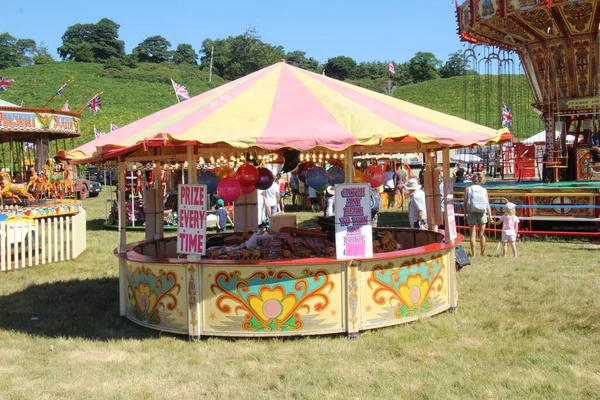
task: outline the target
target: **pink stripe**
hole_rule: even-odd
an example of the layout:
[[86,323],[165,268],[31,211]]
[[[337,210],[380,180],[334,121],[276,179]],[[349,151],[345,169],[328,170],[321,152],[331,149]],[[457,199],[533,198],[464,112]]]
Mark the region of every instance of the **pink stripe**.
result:
[[276,149],[287,146],[302,150],[307,150],[317,146],[325,146],[332,149],[339,150],[356,143],[356,138],[345,131],[328,111],[290,70],[288,66],[284,65],[281,72],[269,120],[262,134],[257,140],[257,145],[267,149]]
[[303,71],[301,72],[307,75],[348,98],[363,107],[403,129],[409,132],[431,136],[435,137],[437,142],[444,144],[451,144],[462,143],[460,144],[484,143],[488,141],[490,137],[486,134],[471,134],[456,130],[416,116],[408,112],[400,110],[350,88],[332,79],[327,78],[320,75]]
[[[148,129],[146,138],[151,137],[158,133],[168,133],[172,135],[180,135],[187,127],[192,126],[233,99],[273,69],[276,65],[266,68],[246,76],[241,84],[237,81],[233,81],[174,105],[140,119],[106,135],[80,146],[72,151],[80,151],[86,154],[93,154],[97,147],[109,145],[118,145],[131,136]],[[152,129],[153,126],[166,119],[172,118],[182,112],[182,119],[175,119],[173,124],[159,128]],[[197,105],[214,94],[214,90],[222,92],[220,96],[204,105]]]

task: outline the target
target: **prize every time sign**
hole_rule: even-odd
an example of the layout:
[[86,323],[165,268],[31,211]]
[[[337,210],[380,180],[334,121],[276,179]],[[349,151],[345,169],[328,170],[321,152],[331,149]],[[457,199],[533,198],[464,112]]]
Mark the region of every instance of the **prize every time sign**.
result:
[[371,216],[371,196],[369,184],[342,184],[335,187],[335,216],[336,238],[336,255],[338,259],[361,257],[371,257],[373,253]]
[[206,220],[208,204],[207,188],[206,185],[182,185],[178,186],[178,221],[177,244],[177,252],[181,254],[204,255],[206,247]]

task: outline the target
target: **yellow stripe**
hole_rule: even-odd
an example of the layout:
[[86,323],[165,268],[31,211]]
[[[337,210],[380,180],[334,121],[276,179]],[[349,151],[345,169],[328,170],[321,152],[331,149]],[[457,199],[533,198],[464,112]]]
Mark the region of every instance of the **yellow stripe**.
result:
[[396,138],[406,136],[411,136],[416,138],[422,142],[428,142],[434,140],[433,136],[417,134],[402,128],[396,125],[349,99],[333,89],[328,87],[312,77],[294,68],[289,69],[308,89],[331,114],[345,131],[357,138],[357,144],[364,145],[374,145],[378,144],[381,138]]
[[281,71],[281,63],[242,93],[228,103],[193,126],[175,139],[184,140],[196,140],[203,143],[225,142],[236,148],[244,148],[255,145],[257,138],[261,136],[269,119]]
[[341,82],[340,83],[348,88],[402,111],[409,113],[424,120],[434,121],[438,124],[464,133],[475,134],[486,134],[494,136],[500,131],[453,116],[436,111],[405,101],[356,86]]

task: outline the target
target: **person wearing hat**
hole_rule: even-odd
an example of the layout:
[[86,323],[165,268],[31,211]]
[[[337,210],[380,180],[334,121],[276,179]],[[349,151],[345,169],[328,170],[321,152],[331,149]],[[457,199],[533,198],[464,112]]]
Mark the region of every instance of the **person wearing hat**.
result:
[[328,186],[326,190],[326,200],[325,217],[330,217],[335,216],[334,206],[335,194],[335,190],[333,186]]
[[227,227],[227,221],[229,221],[233,227],[233,222],[227,211],[224,207],[224,202],[221,198],[216,201],[216,209],[215,213],[217,217],[217,232],[225,232]]
[[410,193],[409,214],[409,219],[410,227],[420,229],[427,226],[426,221],[427,215],[425,193],[421,190],[421,186],[415,178],[410,178],[404,188]]

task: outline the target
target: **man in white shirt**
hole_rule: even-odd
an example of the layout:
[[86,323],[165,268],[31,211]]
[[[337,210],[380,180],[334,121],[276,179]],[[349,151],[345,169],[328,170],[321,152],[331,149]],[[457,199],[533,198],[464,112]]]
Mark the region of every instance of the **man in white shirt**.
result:
[[426,203],[425,194],[415,178],[410,178],[405,187],[410,192],[409,219],[410,227],[419,229],[426,225],[427,212],[426,211]]
[[280,198],[279,189],[279,183],[276,179],[271,186],[266,190],[263,193],[268,218],[270,218],[277,213],[277,210]]

